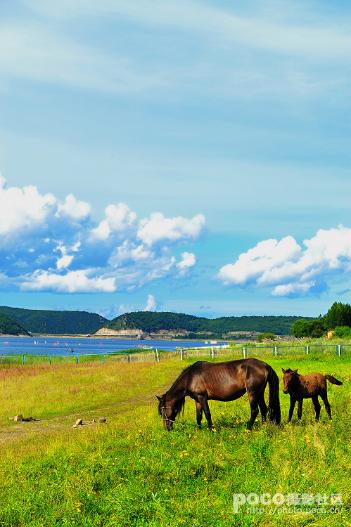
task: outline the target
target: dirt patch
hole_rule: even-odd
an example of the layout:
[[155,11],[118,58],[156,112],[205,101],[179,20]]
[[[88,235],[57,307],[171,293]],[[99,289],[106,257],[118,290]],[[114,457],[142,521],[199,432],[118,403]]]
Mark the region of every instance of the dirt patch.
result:
[[[78,419],[82,419],[83,423],[93,423],[94,418],[97,424],[99,424],[99,419],[106,419],[107,423],[112,424],[118,419],[118,415],[126,412],[136,406],[147,406],[154,405],[156,409],[156,401],[153,393],[146,396],[133,397],[109,406],[98,408],[82,410],[78,412],[45,419],[44,418],[37,421],[28,422],[18,421],[14,422],[8,426],[0,426],[0,445],[5,445],[17,439],[22,439],[34,434],[43,435],[51,434],[56,432],[72,430],[72,426]],[[91,427],[77,426],[79,430]]]

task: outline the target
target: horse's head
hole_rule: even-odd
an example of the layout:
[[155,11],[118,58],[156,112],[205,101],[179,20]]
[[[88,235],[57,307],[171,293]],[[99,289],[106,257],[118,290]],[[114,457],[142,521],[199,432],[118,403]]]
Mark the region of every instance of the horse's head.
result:
[[174,402],[167,400],[167,399],[165,394],[161,396],[156,396],[159,402],[158,407],[158,412],[161,417],[162,417],[164,426],[167,430],[171,430],[176,415],[174,409]]
[[298,370],[293,370],[289,368],[290,369],[284,370],[282,367],[283,377],[283,393],[288,394],[290,389],[292,388],[296,381],[298,374]]
[[169,431],[173,426],[174,421],[177,415],[183,406],[184,404],[184,397],[177,401],[178,400],[168,398],[166,394],[160,396],[155,396],[159,402],[158,407],[158,414],[162,417],[165,428]]

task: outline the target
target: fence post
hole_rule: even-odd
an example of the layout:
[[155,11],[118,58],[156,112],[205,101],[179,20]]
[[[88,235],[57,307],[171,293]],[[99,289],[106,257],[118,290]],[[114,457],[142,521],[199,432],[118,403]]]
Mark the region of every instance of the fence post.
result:
[[274,356],[277,356],[278,354],[278,347],[276,346],[274,346]]
[[342,346],[343,345],[339,344],[337,346],[337,353],[339,357],[341,356]]
[[306,345],[305,348],[305,352],[308,356],[309,352],[309,345]]
[[23,353],[22,358],[22,365],[25,365],[26,361],[26,357]]
[[49,363],[51,366],[52,362],[52,357],[50,354],[49,359]]
[[78,357],[78,355],[76,355],[75,358],[75,364],[77,365],[79,360]]
[[243,356],[244,359],[247,358],[247,352],[246,347],[244,347],[242,348]]
[[128,359],[128,362],[131,362],[131,358],[130,354],[127,355]]
[[183,348],[180,348],[180,360],[183,360]]
[[213,346],[211,347],[211,351],[210,355],[212,359],[215,357],[215,351]]
[[160,357],[157,347],[155,350],[155,358],[156,362],[160,362]]

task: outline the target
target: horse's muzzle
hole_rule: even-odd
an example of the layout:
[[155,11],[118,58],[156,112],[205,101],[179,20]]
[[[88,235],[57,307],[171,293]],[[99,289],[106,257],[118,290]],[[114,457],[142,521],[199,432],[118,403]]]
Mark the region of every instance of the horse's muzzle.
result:
[[168,432],[169,431],[172,429],[173,425],[173,421],[169,420],[164,420],[164,426]]

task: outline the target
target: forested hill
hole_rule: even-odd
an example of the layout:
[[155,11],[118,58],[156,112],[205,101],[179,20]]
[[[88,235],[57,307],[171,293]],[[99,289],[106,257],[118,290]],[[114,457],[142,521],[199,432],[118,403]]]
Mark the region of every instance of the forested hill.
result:
[[290,334],[292,325],[297,320],[301,318],[296,316],[257,316],[223,317],[214,319],[210,319],[183,314],[168,312],[143,312],[130,313],[119,316],[104,326],[104,327],[118,331],[119,330],[138,329],[146,333],[153,333],[168,330],[183,330],[189,333],[189,336],[204,335],[212,335],[218,338],[224,337],[232,332],[248,331],[265,332],[271,332],[279,335]]
[[28,335],[28,332],[19,324],[2,313],[0,313],[0,335]]
[[190,338],[230,338],[232,332],[270,332],[280,335],[287,335],[291,333],[291,328],[294,322],[303,318],[295,316],[258,316],[224,317],[213,319],[184,314],[169,312],[147,312],[143,311],[124,314],[110,321],[98,314],[81,311],[62,311],[36,310],[8,307],[2,306],[0,310],[0,334],[24,334],[28,332],[34,334],[72,335],[85,334],[93,334],[102,328],[121,332],[121,334],[128,334],[128,330],[137,330],[147,335],[163,332],[167,338],[167,332],[173,333],[168,336],[186,336]]
[[0,309],[0,316],[4,316],[11,321],[18,324],[30,333],[45,334],[89,334],[94,333],[102,326],[109,322],[105,318],[97,314],[81,311],[64,311],[34,310],[1,306]]

